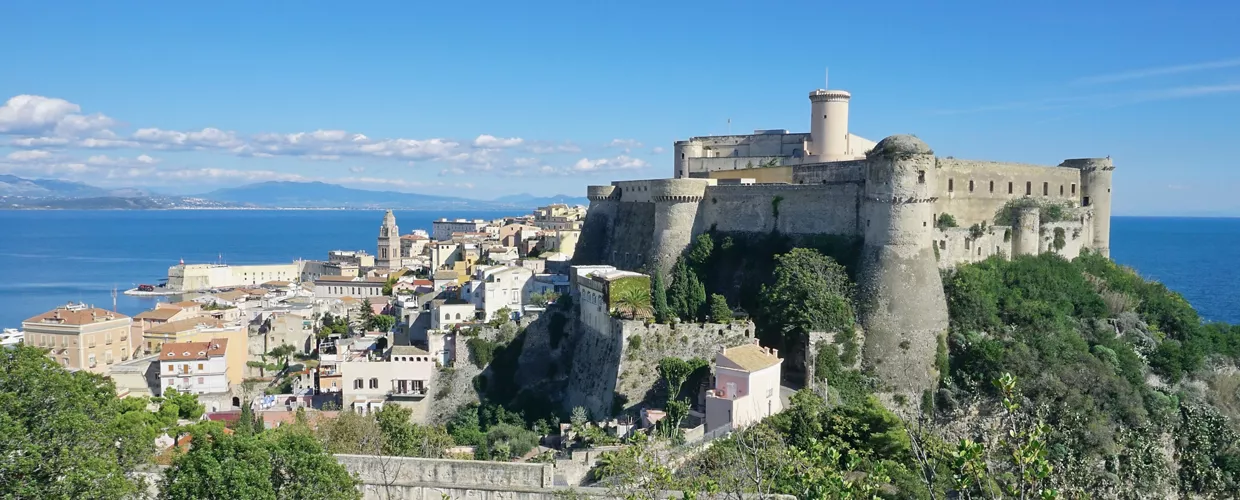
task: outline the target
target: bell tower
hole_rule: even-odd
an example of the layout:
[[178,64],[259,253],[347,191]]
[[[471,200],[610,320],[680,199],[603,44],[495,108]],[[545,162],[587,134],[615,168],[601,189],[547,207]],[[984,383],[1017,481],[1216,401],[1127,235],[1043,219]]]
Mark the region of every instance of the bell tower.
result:
[[377,242],[376,267],[383,269],[396,269],[402,267],[400,252],[400,247],[399,230],[392,210],[387,210],[383,218],[382,224],[379,230]]

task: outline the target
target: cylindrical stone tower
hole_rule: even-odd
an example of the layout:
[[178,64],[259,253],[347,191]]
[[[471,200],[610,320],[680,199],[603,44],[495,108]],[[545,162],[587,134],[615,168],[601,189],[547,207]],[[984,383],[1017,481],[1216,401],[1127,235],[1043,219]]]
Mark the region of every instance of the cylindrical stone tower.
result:
[[654,239],[647,262],[667,278],[676,260],[688,246],[692,239],[694,225],[700,205],[710,181],[705,179],[676,179],[651,181],[650,188],[650,196],[655,205],[655,218]]
[[703,147],[700,142],[691,140],[685,141],[677,141],[674,145],[674,178],[689,178],[688,159],[701,157],[703,153]]
[[1016,225],[1013,229],[1013,256],[1028,255],[1036,255],[1040,253],[1040,208],[1036,206],[1022,207],[1016,215]]
[[611,229],[618,210],[618,199],[616,186],[611,185],[596,185],[587,187],[587,196],[590,202],[573,257],[573,264],[608,264],[611,258],[610,251]]
[[1109,256],[1109,245],[1112,191],[1112,174],[1114,167],[1111,158],[1100,158],[1068,159],[1059,166],[1079,169],[1081,173],[1081,207],[1093,207],[1093,237],[1092,248],[1105,256]]
[[939,340],[948,328],[947,304],[934,252],[932,236],[936,179],[936,161],[932,151],[924,142],[912,136],[896,135],[880,141],[867,157],[862,215],[864,242],[858,279],[858,313],[865,332],[864,363],[876,374],[883,385],[879,392],[887,396],[889,404],[906,404],[908,409],[916,409],[924,391],[933,389],[938,378],[934,362]]
[[836,161],[848,158],[848,120],[850,93],[842,90],[825,90],[819,89],[810,93],[811,107],[811,155],[822,161]]

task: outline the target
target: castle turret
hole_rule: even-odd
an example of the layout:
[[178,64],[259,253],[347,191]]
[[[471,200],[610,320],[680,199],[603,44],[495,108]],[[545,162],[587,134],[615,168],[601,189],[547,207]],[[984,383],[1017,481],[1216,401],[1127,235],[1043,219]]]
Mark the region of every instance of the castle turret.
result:
[[819,89],[810,93],[811,107],[811,136],[810,155],[820,161],[834,161],[851,159],[848,155],[848,121],[850,93],[842,90],[825,90]]
[[1112,190],[1112,174],[1114,167],[1111,158],[1100,158],[1068,159],[1059,166],[1079,169],[1081,173],[1081,198],[1080,202],[1082,207],[1092,207],[1094,212],[1092,222],[1093,237],[1092,248],[1105,256],[1109,256],[1109,245]]
[[582,226],[582,231],[573,254],[573,262],[580,264],[601,264],[608,261],[610,257],[610,234],[617,213],[619,192],[614,185],[595,185],[587,187],[587,198],[591,201]]
[[1016,216],[1013,238],[1013,256],[1028,255],[1036,255],[1040,253],[1040,208],[1037,206],[1021,207]]
[[701,157],[703,154],[703,147],[700,142],[691,140],[685,141],[678,141],[674,143],[674,178],[686,178],[690,177],[688,159]]
[[912,136],[898,135],[889,137],[878,143],[868,156],[865,168],[865,185],[861,217],[865,239],[862,251],[859,283],[859,316],[865,332],[864,362],[875,372],[883,386],[879,391],[890,396],[901,396],[915,406],[925,391],[932,389],[938,379],[934,361],[939,340],[948,328],[947,305],[933,248],[932,237],[936,179],[936,161],[932,150],[922,141]]
[[401,267],[399,230],[392,210],[387,210],[385,214],[379,231],[379,235],[377,240],[378,246],[376,258],[376,267],[383,269],[395,269]]
[[648,261],[653,269],[662,272],[664,276],[670,276],[670,272],[676,260],[691,242],[693,230],[700,204],[704,197],[706,187],[714,182],[706,179],[676,179],[650,181],[650,199],[655,203],[654,232],[655,238],[649,254]]

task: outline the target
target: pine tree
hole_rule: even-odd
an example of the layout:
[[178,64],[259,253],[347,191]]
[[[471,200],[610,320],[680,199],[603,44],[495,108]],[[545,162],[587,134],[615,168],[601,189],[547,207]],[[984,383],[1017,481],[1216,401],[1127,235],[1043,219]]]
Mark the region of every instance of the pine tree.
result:
[[733,312],[727,303],[725,297],[719,294],[712,294],[710,301],[710,312],[711,320],[716,323],[730,323],[733,318]]

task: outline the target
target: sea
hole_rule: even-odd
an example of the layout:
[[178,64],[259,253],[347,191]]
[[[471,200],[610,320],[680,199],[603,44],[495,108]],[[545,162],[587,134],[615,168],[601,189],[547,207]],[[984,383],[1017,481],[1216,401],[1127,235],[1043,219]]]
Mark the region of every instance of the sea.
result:
[[[168,268],[180,262],[246,264],[291,262],[296,259],[325,259],[330,250],[365,250],[373,254],[383,212],[366,210],[193,210],[111,211],[0,211],[0,327],[18,328],[23,320],[73,300],[112,310],[115,290],[115,310],[131,315],[153,307],[168,297],[134,297],[120,293],[139,284],[157,284],[167,276]],[[1112,217],[1112,259],[1184,295],[1206,320],[1240,323],[1240,266],[1240,218]],[[430,230],[432,221],[442,217],[495,219],[520,213],[477,211],[395,211],[402,234],[414,229]]]

